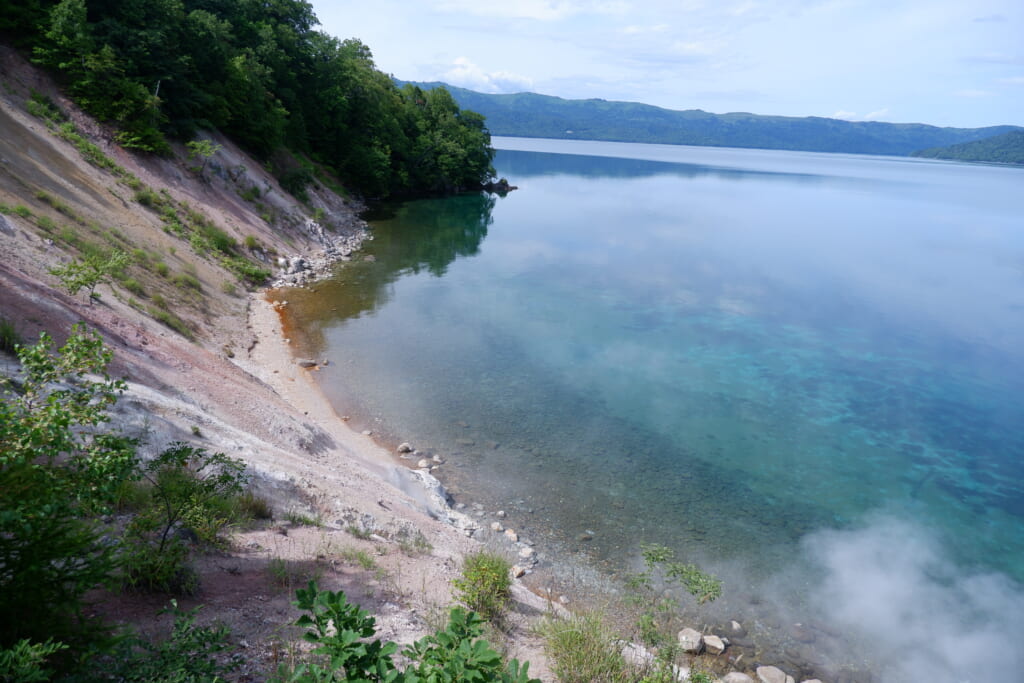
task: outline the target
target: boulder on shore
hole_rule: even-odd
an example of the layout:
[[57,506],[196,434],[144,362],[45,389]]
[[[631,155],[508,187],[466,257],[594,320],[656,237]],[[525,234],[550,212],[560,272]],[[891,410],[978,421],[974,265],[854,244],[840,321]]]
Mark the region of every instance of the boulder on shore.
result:
[[690,628],[684,628],[677,634],[678,643],[681,650],[690,654],[698,654],[703,650],[704,644],[704,640],[702,634],[694,629]]

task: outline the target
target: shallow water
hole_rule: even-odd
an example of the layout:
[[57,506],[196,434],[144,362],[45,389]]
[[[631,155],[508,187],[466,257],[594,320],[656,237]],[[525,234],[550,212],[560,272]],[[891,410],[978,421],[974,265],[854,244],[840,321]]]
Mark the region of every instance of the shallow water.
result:
[[1015,600],[1024,569],[1024,288],[1024,170],[893,158],[606,143],[498,139],[497,171],[520,189],[502,198],[471,196],[405,203],[377,216],[365,252],[375,260],[344,265],[334,280],[288,296],[305,330],[305,352],[334,362],[320,377],[332,403],[366,427],[444,455],[443,477],[455,494],[508,510],[530,533],[615,571],[628,567],[642,541],[665,543],[748,586],[777,581],[780,569],[807,566],[795,580],[809,600],[836,575],[822,547],[894,523],[930,540],[928,548],[953,575],[996,574]]

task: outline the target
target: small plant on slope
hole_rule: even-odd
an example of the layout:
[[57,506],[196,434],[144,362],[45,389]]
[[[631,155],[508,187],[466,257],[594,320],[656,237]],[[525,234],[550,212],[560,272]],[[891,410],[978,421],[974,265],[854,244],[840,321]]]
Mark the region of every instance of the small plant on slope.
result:
[[509,604],[511,583],[509,562],[499,555],[483,551],[467,555],[464,561],[461,577],[452,581],[458,596],[470,609],[478,612],[488,620],[494,620],[501,617]]

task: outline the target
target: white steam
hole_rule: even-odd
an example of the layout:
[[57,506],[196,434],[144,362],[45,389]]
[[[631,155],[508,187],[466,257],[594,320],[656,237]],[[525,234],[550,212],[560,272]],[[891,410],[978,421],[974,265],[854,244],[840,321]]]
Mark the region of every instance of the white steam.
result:
[[857,530],[815,532],[804,541],[810,560],[824,569],[826,578],[812,593],[813,602],[827,619],[859,634],[868,644],[881,670],[877,672],[882,681],[968,682],[972,683],[1024,680],[1024,594],[1020,585],[1001,575],[970,574],[958,569],[944,553],[940,542],[918,524],[878,515]]

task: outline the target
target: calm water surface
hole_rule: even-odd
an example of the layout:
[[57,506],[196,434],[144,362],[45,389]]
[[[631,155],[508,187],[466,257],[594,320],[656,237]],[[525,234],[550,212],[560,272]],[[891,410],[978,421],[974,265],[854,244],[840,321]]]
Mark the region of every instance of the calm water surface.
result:
[[375,260],[348,264],[313,293],[288,293],[305,328],[307,352],[333,360],[321,377],[332,402],[370,428],[446,456],[441,478],[460,496],[506,510],[535,537],[615,571],[630,564],[641,541],[666,543],[712,567],[742,566],[743,576],[766,578],[806,554],[806,539],[825,530],[862,530],[881,514],[933,535],[944,561],[966,572],[1000,574],[1012,584],[1024,575],[1024,170],[893,158],[627,144],[498,139],[497,170],[520,188],[505,197],[468,196],[407,203],[377,215],[366,251]]

